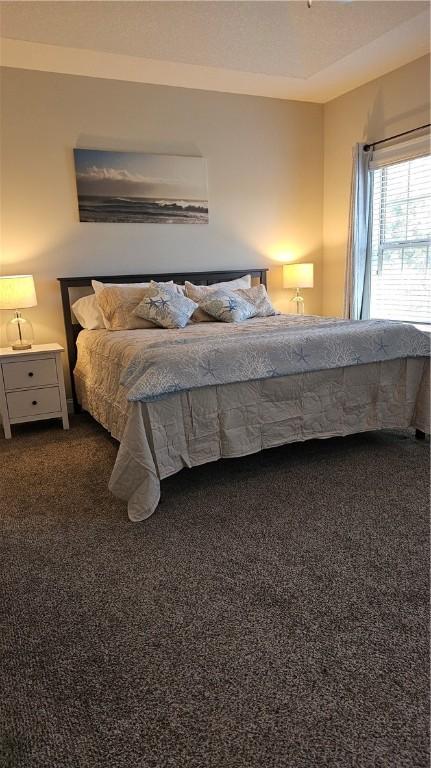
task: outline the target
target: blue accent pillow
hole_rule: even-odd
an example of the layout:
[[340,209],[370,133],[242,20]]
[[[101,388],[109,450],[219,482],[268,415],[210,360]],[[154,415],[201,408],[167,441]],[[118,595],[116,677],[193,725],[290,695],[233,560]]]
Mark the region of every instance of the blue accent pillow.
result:
[[186,326],[192,314],[198,306],[195,302],[185,296],[173,285],[165,283],[157,283],[152,281],[148,289],[145,289],[144,297],[135,309],[134,314],[164,328],[181,328]]
[[226,289],[219,289],[214,291],[209,292],[206,297],[199,302],[199,307],[208,314],[220,321],[225,322],[239,322],[251,318],[255,314],[255,310],[254,306],[236,292]]

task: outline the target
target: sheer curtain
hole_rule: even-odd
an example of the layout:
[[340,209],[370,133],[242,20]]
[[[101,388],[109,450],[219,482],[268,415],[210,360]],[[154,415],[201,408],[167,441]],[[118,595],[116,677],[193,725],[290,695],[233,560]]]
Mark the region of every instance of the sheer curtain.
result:
[[354,319],[368,318],[369,306],[371,245],[371,218],[372,176],[370,172],[370,162],[372,151],[364,151],[364,144],[357,144],[353,150],[353,161],[348,245],[345,284],[345,294],[344,317]]

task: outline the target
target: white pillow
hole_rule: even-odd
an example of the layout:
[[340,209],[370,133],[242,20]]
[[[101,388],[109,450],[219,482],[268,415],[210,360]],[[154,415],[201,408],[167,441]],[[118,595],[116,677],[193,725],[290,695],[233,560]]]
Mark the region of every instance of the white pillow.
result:
[[[102,289],[107,287],[128,288],[138,287],[139,288],[146,288],[150,286],[150,282],[122,283],[104,283],[93,279],[91,282],[95,294],[98,294]],[[176,289],[179,293],[183,292],[183,287],[176,284]],[[173,284],[173,280],[169,280],[167,284]],[[159,283],[162,285],[164,283]]]
[[233,290],[246,289],[251,287],[251,275],[249,274],[234,280],[211,284],[212,285],[196,285],[188,281],[185,281],[186,296],[188,290],[198,290],[201,294],[225,288],[229,290]]
[[104,283],[96,280],[92,280],[91,284],[95,294],[97,294],[106,287],[113,287],[113,286],[121,288],[121,287],[125,288],[136,287],[149,287],[150,283],[149,282],[135,283]]
[[85,296],[75,301],[71,308],[80,325],[85,329],[92,330],[105,328],[103,316],[97,303],[96,294],[90,294],[92,295]]

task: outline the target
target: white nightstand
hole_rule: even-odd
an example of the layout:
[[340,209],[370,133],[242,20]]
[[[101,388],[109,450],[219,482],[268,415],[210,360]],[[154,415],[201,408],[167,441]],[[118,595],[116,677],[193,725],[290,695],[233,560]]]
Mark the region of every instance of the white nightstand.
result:
[[68,430],[69,424],[61,356],[64,349],[60,344],[49,344],[33,345],[31,349],[16,352],[10,348],[0,348],[0,409],[4,432],[7,439],[11,437],[10,425],[24,422],[55,418],[62,418],[63,428]]

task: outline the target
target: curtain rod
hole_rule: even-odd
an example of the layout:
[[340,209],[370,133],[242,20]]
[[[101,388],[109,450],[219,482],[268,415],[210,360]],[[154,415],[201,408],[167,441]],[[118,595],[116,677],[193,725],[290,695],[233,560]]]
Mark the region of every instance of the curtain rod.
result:
[[363,149],[367,152],[372,148],[376,147],[376,146],[381,144],[395,139],[409,134],[423,129],[431,127],[431,123],[428,123],[398,134],[388,137],[388,138],[367,144],[364,145]]

